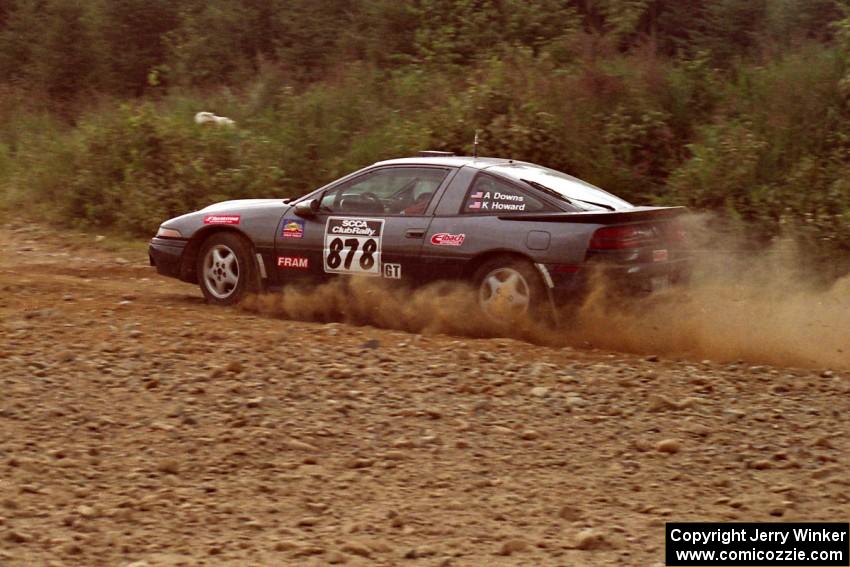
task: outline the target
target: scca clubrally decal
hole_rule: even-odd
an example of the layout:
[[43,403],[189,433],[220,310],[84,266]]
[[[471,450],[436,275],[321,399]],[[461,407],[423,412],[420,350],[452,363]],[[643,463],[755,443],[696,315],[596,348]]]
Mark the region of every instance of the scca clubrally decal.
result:
[[380,219],[343,217],[330,217],[327,222],[325,232],[323,258],[325,272],[332,273],[350,274],[381,275],[381,261],[382,239],[384,220]]

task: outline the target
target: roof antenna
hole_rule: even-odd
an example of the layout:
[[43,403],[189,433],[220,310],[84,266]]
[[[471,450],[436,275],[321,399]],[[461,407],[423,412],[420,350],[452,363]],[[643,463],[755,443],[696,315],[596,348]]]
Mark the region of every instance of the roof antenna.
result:
[[478,150],[479,136],[478,138],[479,131],[477,128],[475,132],[473,151],[473,158],[477,160],[478,154]]

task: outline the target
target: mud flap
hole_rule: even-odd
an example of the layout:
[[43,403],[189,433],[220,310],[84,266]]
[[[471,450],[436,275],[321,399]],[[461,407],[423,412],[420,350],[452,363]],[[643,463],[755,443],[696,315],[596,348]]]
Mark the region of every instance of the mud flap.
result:
[[540,273],[545,285],[551,313],[552,320],[556,328],[560,328],[560,320],[556,306],[553,292],[554,284],[547,267],[543,264],[539,263],[535,263],[534,265]]
[[266,284],[268,277],[264,261],[261,254],[258,251],[255,256],[257,266],[256,275],[256,290],[259,295],[267,291],[265,283]]

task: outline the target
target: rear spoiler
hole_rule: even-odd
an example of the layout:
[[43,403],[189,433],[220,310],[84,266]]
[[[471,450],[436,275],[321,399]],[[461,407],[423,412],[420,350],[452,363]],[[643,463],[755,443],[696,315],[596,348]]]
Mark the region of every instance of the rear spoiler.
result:
[[510,214],[498,215],[498,219],[512,221],[554,222],[567,223],[607,224],[636,222],[667,219],[680,216],[687,212],[686,207],[636,207],[632,209],[600,212],[584,212],[570,213],[566,212],[531,214]]

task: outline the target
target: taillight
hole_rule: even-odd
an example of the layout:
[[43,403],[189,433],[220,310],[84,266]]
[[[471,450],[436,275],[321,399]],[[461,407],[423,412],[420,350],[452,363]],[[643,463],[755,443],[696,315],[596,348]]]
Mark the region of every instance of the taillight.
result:
[[669,241],[677,243],[684,243],[687,238],[687,232],[683,224],[678,220],[673,220],[668,222],[664,230],[664,235]]
[[656,235],[652,227],[648,226],[632,225],[620,226],[604,227],[597,230],[592,237],[590,244],[590,249],[605,250],[627,249],[641,246],[650,240],[654,240]]

